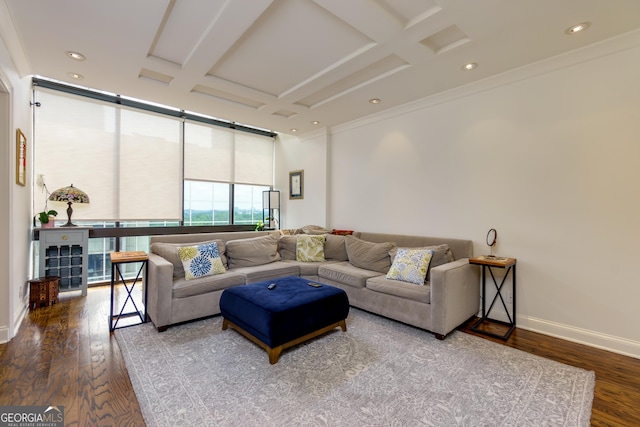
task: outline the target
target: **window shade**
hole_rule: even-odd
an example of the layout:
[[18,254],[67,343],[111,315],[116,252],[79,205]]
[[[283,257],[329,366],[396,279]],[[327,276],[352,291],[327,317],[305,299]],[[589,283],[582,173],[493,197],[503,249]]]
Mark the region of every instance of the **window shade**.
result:
[[[88,205],[75,204],[73,218],[79,220],[104,221],[122,221],[164,219],[182,219],[182,150],[180,134],[182,124],[180,120],[146,112],[132,111],[98,101],[57,92],[39,89],[36,98],[42,105],[36,109],[34,144],[34,175],[43,174],[49,191],[72,184],[86,192],[92,201]],[[44,207],[45,195],[36,189],[34,193],[34,208],[37,213]],[[64,204],[57,202],[48,202],[49,209],[57,209],[63,217]]]
[[236,183],[259,185],[265,185],[269,186],[273,185],[273,162],[274,140],[263,136],[237,132],[235,135],[235,175],[234,179]]
[[248,184],[273,186],[273,160],[274,138],[221,128],[209,127],[187,122],[185,126],[185,179]]
[[196,180],[226,182],[233,182],[233,176],[234,132],[230,130],[191,123],[185,123],[185,180]]

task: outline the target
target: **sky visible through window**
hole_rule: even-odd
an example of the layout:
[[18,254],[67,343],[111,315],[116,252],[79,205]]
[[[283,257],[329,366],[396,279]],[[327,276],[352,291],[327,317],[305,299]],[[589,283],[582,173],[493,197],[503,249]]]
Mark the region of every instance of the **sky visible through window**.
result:
[[[184,217],[185,225],[211,225],[230,224],[229,208],[230,204],[230,183],[217,183],[201,181],[185,181],[184,198]],[[234,224],[252,224],[262,220],[262,192],[271,188],[264,186],[260,186],[236,184],[234,188]]]

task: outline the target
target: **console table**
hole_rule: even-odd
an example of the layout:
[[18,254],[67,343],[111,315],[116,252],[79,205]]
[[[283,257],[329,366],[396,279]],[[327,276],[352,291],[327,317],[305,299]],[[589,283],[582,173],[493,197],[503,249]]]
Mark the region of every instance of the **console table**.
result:
[[[482,317],[474,323],[470,330],[483,334],[507,340],[516,326],[516,266],[517,260],[513,258],[490,256],[479,256],[481,257],[470,258],[468,263],[482,266]],[[502,294],[503,287],[510,272],[512,276],[512,293],[511,314],[506,304]],[[508,322],[489,318],[491,312],[498,299],[500,300],[508,318]],[[487,269],[489,272],[495,287],[496,293],[488,309],[486,308],[487,302],[486,275]],[[502,335],[480,328],[483,323],[495,323],[508,327],[506,333]],[[499,285],[498,284],[492,268],[506,269],[505,273]]]
[[89,228],[75,227],[48,228],[39,228],[39,276],[44,277],[56,276],[60,277],[59,286],[59,292],[80,290],[83,296],[87,295],[88,238],[89,234]]
[[[125,318],[133,316],[138,316],[141,324],[147,321],[146,305],[147,303],[147,283],[146,283],[148,272],[148,254],[142,251],[136,251],[132,252],[110,252],[111,268],[111,299],[109,317],[109,327],[111,332],[118,327],[118,323],[121,318]],[[120,268],[121,265],[129,263],[141,263],[135,278],[129,287]],[[118,313],[114,315],[115,297],[115,282],[116,280],[122,283],[126,292],[126,297]],[[132,294],[135,286],[140,278],[143,289],[143,295],[142,304],[144,307],[144,311],[138,308]],[[125,313],[124,311],[129,300],[135,310]],[[122,326],[132,326],[133,324],[129,323]]]

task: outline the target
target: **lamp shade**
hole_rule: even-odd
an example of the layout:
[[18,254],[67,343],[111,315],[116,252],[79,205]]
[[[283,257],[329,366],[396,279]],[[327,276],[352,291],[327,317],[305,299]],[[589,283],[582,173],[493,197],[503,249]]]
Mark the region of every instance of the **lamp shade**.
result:
[[263,209],[280,209],[280,191],[263,191]]
[[73,211],[72,206],[71,208],[72,203],[89,203],[89,196],[83,191],[75,187],[71,184],[70,186],[58,189],[52,192],[49,198],[49,200],[53,201],[64,202],[68,204],[67,212],[68,218],[68,222],[62,227],[72,227],[76,225],[71,222],[71,218]]
[[[280,209],[280,191],[276,190],[268,190],[263,192],[263,221],[268,221],[268,225],[269,229],[276,229],[279,227]],[[266,216],[264,215],[266,210]]]
[[52,192],[48,200],[69,203],[89,203],[90,201],[89,196],[83,191],[75,187],[71,184],[70,186],[58,189]]

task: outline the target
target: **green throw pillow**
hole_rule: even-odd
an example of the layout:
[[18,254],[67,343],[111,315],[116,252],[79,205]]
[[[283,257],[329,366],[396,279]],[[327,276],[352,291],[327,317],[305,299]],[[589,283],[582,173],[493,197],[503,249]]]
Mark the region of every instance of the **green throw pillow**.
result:
[[434,250],[403,248],[398,248],[397,252],[390,269],[387,274],[386,278],[389,279],[402,281],[424,286],[425,279]]
[[189,280],[210,275],[220,274],[226,271],[219,254],[218,248],[215,242],[196,246],[185,246],[176,248],[185,270],[185,278]]
[[325,239],[325,235],[311,235],[301,234],[296,236],[296,260],[304,262],[320,262],[325,261],[324,249]]

